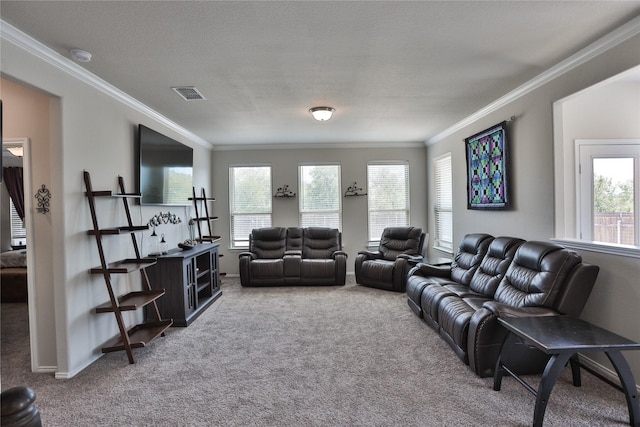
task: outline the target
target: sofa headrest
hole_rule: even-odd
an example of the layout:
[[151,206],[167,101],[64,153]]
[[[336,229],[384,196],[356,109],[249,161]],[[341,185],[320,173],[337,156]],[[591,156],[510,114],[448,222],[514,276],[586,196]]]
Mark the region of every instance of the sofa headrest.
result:
[[465,285],[469,285],[472,278],[488,250],[490,244],[494,238],[490,234],[477,233],[473,234],[468,234],[464,236],[459,246],[451,267],[451,278],[456,281]]
[[472,233],[464,236],[459,246],[458,252],[466,252],[475,254],[482,250],[483,243],[487,245],[493,240],[493,236],[488,234],[480,233]]
[[526,241],[522,239],[504,236],[500,236],[495,238],[491,243],[488,250],[487,255],[494,258],[505,259],[515,254],[515,250]]
[[303,228],[303,239],[302,258],[321,259],[331,258],[334,252],[341,250],[341,236],[339,230],[337,229],[314,227]]
[[250,240],[250,251],[254,253],[258,258],[269,259],[274,259],[283,257],[286,249],[286,228],[280,227],[253,229]]
[[524,243],[524,240],[517,238],[503,236],[495,238],[490,244],[487,252],[473,276],[469,285],[472,290],[478,293],[492,298],[502,278],[506,272],[519,246]]
[[424,234],[421,228],[408,226],[410,227],[389,227],[384,229],[380,241],[379,250],[387,260],[394,260],[399,254],[418,255],[421,253],[422,247],[424,240]]
[[288,227],[286,235],[286,246],[287,250],[302,250],[303,240],[303,228],[297,227]]
[[562,293],[573,270],[582,260],[580,255],[573,251],[552,243],[531,241],[523,243],[518,249],[510,266],[500,283],[494,297],[496,301],[515,307],[531,307],[535,306],[553,308],[558,296]]
[[523,244],[516,253],[515,260],[516,263],[523,267],[538,271],[540,271],[542,259],[550,253],[555,251],[564,249],[563,247],[549,242],[528,241]]

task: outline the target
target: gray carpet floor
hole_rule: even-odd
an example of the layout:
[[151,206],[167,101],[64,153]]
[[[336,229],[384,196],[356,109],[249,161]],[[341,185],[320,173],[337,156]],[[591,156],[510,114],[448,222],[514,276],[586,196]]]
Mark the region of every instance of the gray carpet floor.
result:
[[[358,286],[350,276],[346,287],[241,288],[236,278],[223,279],[223,295],[188,328],[173,328],[145,348],[135,350],[136,364],[129,365],[124,352],[108,353],[70,380],[55,380],[52,375],[30,373],[26,304],[1,304],[1,390],[24,384],[34,389],[44,426],[313,426],[531,426],[535,398],[512,378],[505,377],[500,393],[492,390],[492,378],[478,378],[457,358],[445,342],[407,307],[405,295]],[[622,426],[630,423],[623,394],[585,372],[581,388],[572,387],[568,367],[552,392],[545,419],[545,426]],[[537,385],[538,377],[529,377]]]

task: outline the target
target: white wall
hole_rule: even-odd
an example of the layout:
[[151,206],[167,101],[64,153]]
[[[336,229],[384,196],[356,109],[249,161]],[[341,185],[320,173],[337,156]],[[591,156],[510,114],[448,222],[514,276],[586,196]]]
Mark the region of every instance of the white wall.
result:
[[[31,173],[31,188],[26,187],[28,180],[25,176],[25,207],[32,206],[26,213],[26,221],[33,225],[31,232],[37,239],[32,240],[34,244],[28,246],[28,258],[37,265],[39,271],[28,275],[32,288],[30,294],[30,302],[35,305],[33,312],[38,314],[30,318],[30,328],[37,331],[41,338],[40,343],[35,349],[32,359],[42,370],[49,371],[55,369],[56,363],[55,351],[56,339],[53,301],[53,264],[51,255],[53,238],[52,225],[52,216],[48,213],[40,213],[36,212],[37,201],[33,198],[42,184],[50,189],[51,177],[50,147],[51,143],[49,123],[52,99],[46,94],[5,79],[0,79],[0,95],[3,101],[3,139],[28,137],[30,166],[25,168],[25,173]],[[8,210],[8,196],[3,202],[3,216]],[[10,237],[10,228],[2,231],[4,241]],[[3,184],[3,194],[8,194]],[[7,210],[4,209],[4,202],[7,206]]]
[[[531,240],[545,240],[555,237],[554,216],[554,142],[553,103],[640,64],[640,37],[636,36],[467,126],[461,130],[428,148],[428,167],[431,167],[434,158],[448,151],[452,152],[454,189],[454,245],[466,234],[473,232],[486,232],[495,236],[508,235]],[[509,124],[509,133],[511,158],[513,209],[507,211],[485,212],[466,209],[466,164],[463,139],[512,116],[516,116],[516,120]],[[581,251],[584,260],[600,266],[601,270],[594,289],[581,317],[640,342],[640,286],[637,279],[640,269],[637,258],[601,254],[588,251]],[[637,380],[640,376],[640,352],[627,352],[625,356],[629,362]],[[581,117],[578,121],[584,123],[588,122],[588,117]],[[637,124],[637,117],[625,116]],[[429,226],[433,230],[433,219],[429,218]],[[429,183],[430,194],[433,194],[433,184]],[[432,206],[433,200],[431,195],[427,203]],[[594,125],[600,135],[600,126]]]
[[[298,193],[298,167],[300,163],[328,162],[341,164],[342,194],[354,181],[365,190],[367,189],[367,162],[383,160],[408,161],[410,174],[411,225],[426,229],[428,215],[427,211],[426,186],[428,171],[425,162],[426,149],[421,144],[412,148],[405,145],[395,148],[381,148],[275,149],[220,151],[213,151],[213,188],[216,199],[214,212],[219,219],[215,226],[216,234],[222,235],[221,252],[225,255],[221,260],[221,270],[229,274],[238,274],[238,250],[229,251],[229,202],[228,198],[229,166],[241,164],[270,164],[272,168],[272,179],[273,193],[279,187],[288,184],[292,191]],[[355,258],[358,251],[365,249],[367,242],[367,197],[342,197],[343,218],[343,246],[348,255],[348,272],[353,272]],[[273,200],[273,226],[298,226],[298,198]]]
[[[87,271],[92,267],[100,265],[95,240],[86,233],[92,226],[82,175],[83,170],[90,171],[94,189],[117,191],[117,175],[123,175],[128,192],[134,190],[135,131],[138,123],[142,123],[194,148],[194,186],[208,186],[211,181],[211,157],[209,149],[197,144],[139,111],[126,105],[3,39],[1,69],[4,76],[48,93],[59,100],[59,105],[51,111],[50,172],[42,181],[34,180],[34,185],[46,184],[52,195],[51,212],[47,226],[52,238],[49,253],[43,255],[52,265],[45,268],[37,264],[34,274],[42,280],[46,279],[53,282],[52,296],[45,300],[54,308],[56,346],[52,349],[43,336],[39,337],[38,346],[44,360],[54,360],[57,378],[66,378],[74,375],[101,355],[101,345],[118,333],[113,315],[93,313],[95,306],[109,299],[102,277],[92,276]],[[104,227],[122,224],[126,221],[120,200],[99,200],[99,224]],[[132,256],[130,239],[126,236],[110,238],[106,243],[107,259],[114,260]],[[186,225],[162,226],[171,246],[187,238]],[[159,207],[134,207],[133,212],[134,220],[146,223],[154,214],[168,209]],[[139,286],[139,275],[132,275],[115,279],[116,286],[120,292]],[[175,213],[186,219],[187,208],[180,208]],[[123,352],[123,363],[128,363]],[[33,366],[37,370],[43,366]]]

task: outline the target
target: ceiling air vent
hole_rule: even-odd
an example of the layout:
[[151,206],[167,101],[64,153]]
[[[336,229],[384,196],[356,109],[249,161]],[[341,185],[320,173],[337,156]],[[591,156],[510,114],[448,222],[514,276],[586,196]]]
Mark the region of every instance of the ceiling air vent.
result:
[[173,90],[180,95],[183,99],[187,101],[198,100],[205,100],[204,96],[198,91],[198,89],[192,86],[185,86],[181,87],[172,87]]

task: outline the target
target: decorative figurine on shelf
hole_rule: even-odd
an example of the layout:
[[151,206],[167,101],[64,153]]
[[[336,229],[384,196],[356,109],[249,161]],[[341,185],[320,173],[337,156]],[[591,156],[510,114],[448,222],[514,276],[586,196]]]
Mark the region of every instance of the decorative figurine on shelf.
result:
[[296,196],[296,194],[290,190],[288,185],[284,185],[283,187],[279,187],[276,192],[274,196],[274,197],[279,198],[291,198]]
[[363,196],[368,194],[365,191],[363,194],[363,189],[359,187],[357,187],[357,182],[354,182],[353,185],[348,187],[344,195],[345,197],[356,196]]
[[168,244],[165,239],[165,235],[163,234],[161,234],[160,247],[161,254],[166,255],[168,252]]
[[154,228],[149,240],[149,248],[148,255],[153,257],[154,256],[162,255],[161,254],[160,242],[154,226]]

